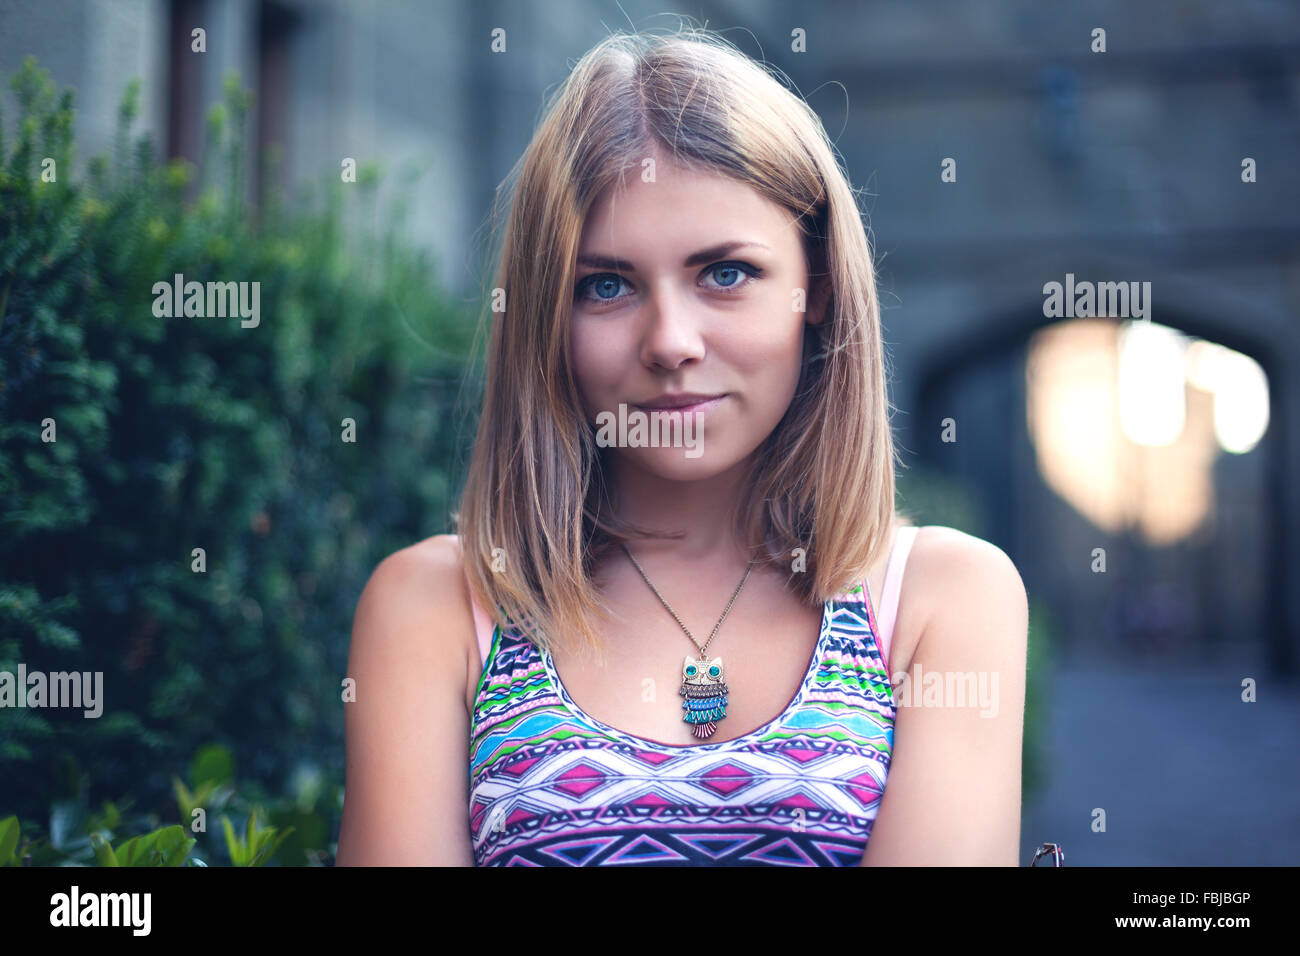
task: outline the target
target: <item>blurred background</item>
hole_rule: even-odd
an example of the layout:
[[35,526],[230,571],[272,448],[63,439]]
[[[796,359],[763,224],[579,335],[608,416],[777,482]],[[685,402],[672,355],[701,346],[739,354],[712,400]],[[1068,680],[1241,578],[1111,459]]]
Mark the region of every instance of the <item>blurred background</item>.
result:
[[[669,31],[683,14],[782,71],[822,118],[861,197],[878,261],[904,511],[993,541],[1016,561],[1032,601],[1021,863],[1044,841],[1063,844],[1066,865],[1293,865],[1300,850],[1300,425],[1300,6],[1280,0],[1125,2],[733,2],[654,3],[353,0],[0,0],[0,669],[103,671],[104,715],[0,707],[0,814],[23,834],[10,857],[38,863],[103,862],[102,845],[213,813],[190,856],[208,863],[330,864],[344,782],[341,695],[352,612],[367,575],[385,554],[450,527],[482,385],[475,330],[490,276],[492,205],[552,92],[578,57],[612,30]],[[151,287],[174,277],[261,283],[261,320],[155,317]],[[1146,314],[1047,317],[1044,285],[1149,282]]]

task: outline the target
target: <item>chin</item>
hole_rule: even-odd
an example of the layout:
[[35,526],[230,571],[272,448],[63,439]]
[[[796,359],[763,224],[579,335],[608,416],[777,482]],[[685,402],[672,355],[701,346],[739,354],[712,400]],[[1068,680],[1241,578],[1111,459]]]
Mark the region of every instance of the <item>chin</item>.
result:
[[723,448],[709,447],[706,441],[703,451],[696,457],[687,457],[688,448],[674,447],[621,449],[627,465],[665,480],[674,481],[698,481],[712,478],[734,467],[741,460],[738,456],[727,454]]

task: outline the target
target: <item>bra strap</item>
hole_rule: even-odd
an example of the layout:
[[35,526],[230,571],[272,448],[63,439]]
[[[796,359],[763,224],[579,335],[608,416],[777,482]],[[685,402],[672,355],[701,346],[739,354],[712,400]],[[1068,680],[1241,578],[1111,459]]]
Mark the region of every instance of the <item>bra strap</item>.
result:
[[466,572],[465,577],[467,591],[471,602],[471,608],[476,631],[477,642],[480,652],[481,663],[485,665],[495,628],[491,619],[478,600],[469,584],[468,574]]
[[898,528],[885,574],[879,617],[880,628],[879,637],[881,653],[887,670],[889,666],[889,653],[901,590],[901,586],[907,558],[919,528],[912,526],[906,526]]

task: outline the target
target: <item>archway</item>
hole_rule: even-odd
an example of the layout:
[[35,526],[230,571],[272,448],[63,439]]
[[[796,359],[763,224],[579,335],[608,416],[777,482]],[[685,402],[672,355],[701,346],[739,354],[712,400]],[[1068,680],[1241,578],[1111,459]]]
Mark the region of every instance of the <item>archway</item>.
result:
[[[1046,599],[1062,624],[1063,653],[1077,653],[1086,641],[1089,653],[1156,655],[1172,662],[1198,660],[1220,652],[1237,654],[1246,644],[1258,649],[1263,665],[1283,674],[1296,674],[1295,604],[1299,587],[1297,557],[1286,550],[1286,529],[1296,527],[1297,498],[1287,481],[1287,460],[1295,460],[1297,439],[1285,428],[1296,398],[1284,347],[1261,332],[1269,323],[1218,323],[1197,311],[1162,309],[1160,324],[1252,357],[1268,376],[1268,429],[1249,453],[1209,455],[1207,512],[1177,533],[1153,542],[1150,523],[1132,507],[1127,521],[1109,523],[1047,480],[1042,443],[1031,434],[1029,361],[1031,348],[1041,347],[1044,332],[1059,332],[1078,319],[1044,320],[1040,302],[1030,302],[977,324],[982,334],[967,335],[931,350],[919,366],[915,404],[903,445],[916,452],[919,465],[961,482],[971,492],[988,528],[981,528],[1015,560],[1032,595]],[[1193,425],[1205,421],[1205,398],[1193,392]],[[1110,327],[1114,338],[1123,323],[1117,320],[1090,320]],[[1106,330],[1096,328],[1092,347],[1101,348]],[[1117,477],[1112,491],[1136,486]]]

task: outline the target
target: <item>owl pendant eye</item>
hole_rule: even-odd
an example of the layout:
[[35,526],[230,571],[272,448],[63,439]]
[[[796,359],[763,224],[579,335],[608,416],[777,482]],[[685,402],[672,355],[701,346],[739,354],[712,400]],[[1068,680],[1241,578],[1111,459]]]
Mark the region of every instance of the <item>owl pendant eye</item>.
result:
[[721,658],[693,661],[688,656],[683,663],[683,682],[679,693],[683,696],[684,720],[691,725],[693,735],[704,740],[716,731],[718,721],[725,718],[728,699],[728,687],[723,681],[724,671]]

